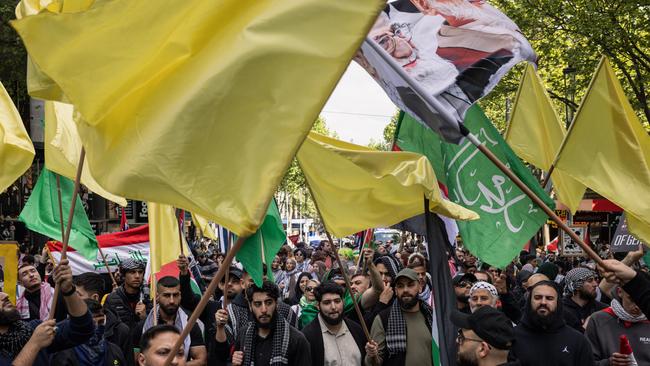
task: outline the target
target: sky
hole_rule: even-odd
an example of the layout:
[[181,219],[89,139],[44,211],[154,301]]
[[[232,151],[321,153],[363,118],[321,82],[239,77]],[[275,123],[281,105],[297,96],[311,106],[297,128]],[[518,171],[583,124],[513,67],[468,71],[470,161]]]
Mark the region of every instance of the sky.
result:
[[371,138],[377,141],[383,141],[383,130],[397,110],[396,106],[392,103],[378,84],[357,63],[352,61],[320,114],[325,120],[327,127],[339,134],[339,139],[361,145],[367,145]]

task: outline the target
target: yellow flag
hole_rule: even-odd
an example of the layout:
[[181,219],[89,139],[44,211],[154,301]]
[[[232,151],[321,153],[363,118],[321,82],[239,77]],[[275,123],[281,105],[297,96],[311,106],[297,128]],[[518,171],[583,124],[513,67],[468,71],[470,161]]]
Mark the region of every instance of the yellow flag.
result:
[[650,243],[650,149],[650,138],[629,103],[607,59],[603,58],[598,67],[566,138],[558,154],[556,169],[566,173],[625,210],[630,231],[646,243]]
[[[73,119],[73,105],[50,101],[46,101],[44,110],[45,112],[45,158],[48,169],[73,180],[75,179],[80,154],[82,145],[77,131],[77,127]],[[124,207],[128,204],[123,197],[116,196],[102,188],[96,181],[92,175],[91,167],[85,166],[82,172],[81,183],[93,192],[109,200],[117,203]]]
[[374,227],[386,227],[420,214],[424,213],[423,200],[425,196],[430,200],[430,210],[455,219],[466,220],[479,219],[477,214],[441,197],[433,168],[425,156],[409,152],[392,152],[378,151],[329,138],[312,132],[304,142],[299,151],[297,157],[327,228],[335,235],[341,237]]
[[21,118],[9,95],[0,82],[0,192],[2,192],[12,184],[31,166],[35,153],[34,147],[27,133]]
[[202,235],[208,238],[213,240],[217,240],[217,237],[213,229],[209,224],[208,220],[201,216],[193,213],[191,215],[194,223],[197,228],[201,231]]
[[[506,141],[520,158],[548,172],[552,164],[566,134],[566,130],[555,110],[539,76],[532,64],[528,63],[519,87],[508,127],[505,134]],[[558,170],[554,170],[551,176],[559,199],[566,206],[574,213],[579,206],[586,189],[584,185]]]
[[243,3],[238,0],[156,0],[153,7],[151,1],[135,0],[96,1],[86,12],[55,14],[44,12],[12,22],[25,44],[31,58],[44,74],[54,80],[79,114],[76,122],[94,177],[106,190],[129,198],[166,203],[201,215],[226,227],[240,236],[252,235],[265,216],[268,203],[298,148],[385,2],[378,0],[350,0],[256,1]]
[[[155,274],[159,272],[163,265],[176,261],[181,253],[179,239],[179,225],[175,213],[175,208],[169,205],[147,202],[148,213],[149,229],[150,253],[150,264],[151,273]],[[183,244],[187,249],[187,245],[183,237]]]

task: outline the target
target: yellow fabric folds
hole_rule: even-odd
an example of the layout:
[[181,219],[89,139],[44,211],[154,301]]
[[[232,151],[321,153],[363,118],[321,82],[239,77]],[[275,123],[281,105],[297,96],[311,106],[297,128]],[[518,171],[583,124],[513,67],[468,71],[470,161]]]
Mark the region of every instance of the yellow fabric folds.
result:
[[[159,272],[163,265],[176,261],[181,253],[179,239],[179,225],[175,213],[175,208],[169,205],[147,202],[148,213],[149,229],[150,253],[150,265],[151,273],[155,274]],[[182,243],[187,247],[184,238]]]
[[[68,104],[49,101],[45,101],[45,158],[48,169],[68,178],[74,180],[76,175],[77,167],[82,146],[73,117],[73,106]],[[122,206],[126,206],[127,202],[123,197],[116,196],[102,188],[96,181],[92,175],[91,168],[86,165],[82,171],[81,183],[93,192]]]
[[191,213],[192,219],[196,227],[201,231],[202,235],[208,238],[213,240],[217,240],[217,237],[213,229],[209,224],[208,220],[201,216],[193,213]]
[[557,158],[556,169],[566,173],[622,208],[627,212],[629,230],[645,243],[650,243],[650,149],[650,138],[632,109],[607,59],[603,58],[598,67]]
[[455,219],[466,220],[479,219],[477,214],[442,198],[439,191],[435,174],[427,158],[419,154],[407,152],[391,152],[377,151],[364,147],[340,141],[311,132],[296,155],[313,194],[327,229],[337,236],[341,237],[373,227],[386,227],[424,212],[423,201],[425,195],[430,201],[430,210]]
[[[539,168],[548,172],[552,164],[566,134],[566,130],[555,110],[539,76],[532,64],[528,63],[520,84],[508,128],[505,135],[505,139],[518,156]],[[583,197],[586,187],[566,174],[554,169],[551,176],[559,200],[570,209],[572,213],[576,211]]]
[[2,192],[12,184],[31,166],[35,153],[33,145],[27,133],[21,118],[9,95],[0,82],[0,192]]
[[98,183],[111,192],[128,198],[166,203],[201,215],[226,227],[240,236],[253,234],[264,218],[269,201],[299,146],[384,4],[381,0],[348,0],[258,1],[243,3],[238,0],[156,0],[153,7],[151,1],[137,0],[96,1],[86,12],[55,14],[44,12],[11,22],[22,38],[34,63],[61,88],[60,100],[68,99],[75,107],[79,135],[87,151],[88,163]]

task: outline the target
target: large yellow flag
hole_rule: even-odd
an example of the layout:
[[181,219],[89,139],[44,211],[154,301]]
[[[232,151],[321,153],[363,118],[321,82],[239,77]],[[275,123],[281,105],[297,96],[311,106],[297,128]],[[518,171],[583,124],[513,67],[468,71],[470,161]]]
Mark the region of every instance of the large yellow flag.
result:
[[56,14],[44,12],[11,22],[22,38],[34,64],[60,87],[63,96],[75,106],[79,134],[87,152],[89,165],[98,183],[109,191],[129,198],[166,203],[199,214],[224,226],[242,237],[254,233],[265,215],[268,203],[295,153],[385,2],[378,0],[350,0],[257,1],[244,3],[238,0],[157,0],[154,7],[151,1],[137,0],[96,1],[85,12]]
[[632,109],[607,59],[603,58],[598,67],[566,138],[558,153],[556,169],[570,175],[574,178],[624,209],[628,216],[628,223],[630,231],[646,243],[650,243],[650,138]]
[[33,145],[25,129],[24,125],[20,116],[10,97],[0,82],[0,192],[2,192],[13,183],[31,166],[35,153]]
[[[505,134],[505,139],[518,156],[539,168],[548,171],[552,164],[566,134],[566,130],[555,110],[539,76],[532,64],[528,63],[519,87],[508,127]],[[564,173],[554,170],[551,176],[559,199],[572,213],[576,211],[586,190],[585,186]]]
[[[73,119],[73,105],[57,102],[45,101],[45,158],[48,169],[71,179],[75,179],[78,164],[82,145],[77,131],[77,127]],[[93,192],[122,206],[126,206],[127,202],[123,197],[116,196],[102,188],[96,181],[92,175],[91,168],[87,166],[82,170],[81,183]]]
[[[175,208],[169,205],[147,202],[148,213],[149,229],[150,253],[150,269],[152,274],[158,273],[164,265],[175,261],[181,253],[179,238],[179,224],[175,215]],[[183,244],[187,249],[187,245],[183,237]]]
[[341,237],[373,227],[386,227],[424,212],[424,201],[425,195],[430,201],[430,210],[454,219],[467,220],[478,219],[478,215],[474,212],[442,198],[440,194],[435,174],[431,165],[426,157],[417,153],[376,151],[368,148],[340,141],[311,132],[296,155],[326,226],[333,234]]

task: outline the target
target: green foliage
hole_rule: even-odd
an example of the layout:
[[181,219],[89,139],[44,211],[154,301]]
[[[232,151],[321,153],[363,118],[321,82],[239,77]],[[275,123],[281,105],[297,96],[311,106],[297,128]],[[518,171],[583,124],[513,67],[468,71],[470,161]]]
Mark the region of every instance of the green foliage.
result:
[[0,2],[0,61],[0,80],[16,105],[24,120],[28,120],[29,104],[29,98],[26,87],[26,62],[27,58],[26,51],[18,35],[9,24],[9,20],[15,19],[15,7],[19,0],[7,0]]
[[383,131],[383,141],[377,141],[371,138],[367,146],[373,149],[383,151],[388,151],[392,150],[393,142],[398,120],[399,116],[399,111],[398,109],[391,118],[390,122],[386,125]]
[[[571,111],[576,109],[585,93],[601,55],[607,56],[613,65],[631,103],[643,123],[647,123],[650,119],[647,90],[650,79],[650,5],[647,0],[608,1],[604,0],[527,0],[523,1],[493,0],[492,4],[509,16],[520,28],[530,41],[538,55],[539,72],[561,116],[566,119],[566,104]],[[520,65],[512,70],[499,84],[491,94],[481,101],[481,105],[499,129],[503,130],[506,112],[506,99],[514,100],[518,83],[524,68]],[[565,76],[563,70],[569,66],[576,71]],[[575,78],[575,84],[571,83],[572,74]],[[571,94],[576,95],[571,102]]]

